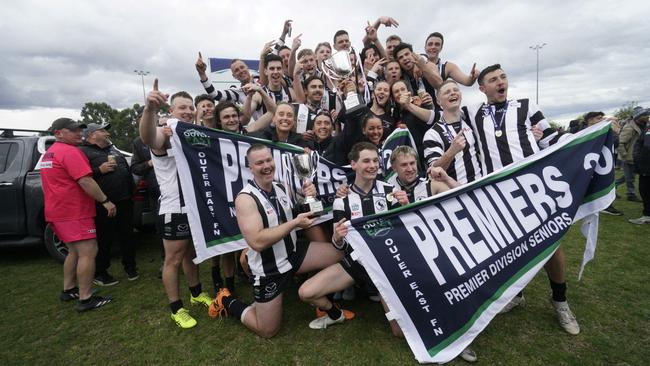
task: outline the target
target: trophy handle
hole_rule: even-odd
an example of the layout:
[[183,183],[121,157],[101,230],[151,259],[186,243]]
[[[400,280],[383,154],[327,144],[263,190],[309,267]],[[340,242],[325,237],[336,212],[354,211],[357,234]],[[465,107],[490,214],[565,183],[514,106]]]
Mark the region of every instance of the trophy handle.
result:
[[313,150],[310,152],[310,156],[311,164],[314,168],[314,170],[310,178],[311,179],[312,179],[316,176],[318,167],[318,163],[320,159],[320,156],[318,152]]
[[281,155],[282,164],[284,167],[284,178],[288,195],[294,202],[297,201],[297,195],[293,185],[294,183],[294,173],[291,161],[291,155],[286,153]]

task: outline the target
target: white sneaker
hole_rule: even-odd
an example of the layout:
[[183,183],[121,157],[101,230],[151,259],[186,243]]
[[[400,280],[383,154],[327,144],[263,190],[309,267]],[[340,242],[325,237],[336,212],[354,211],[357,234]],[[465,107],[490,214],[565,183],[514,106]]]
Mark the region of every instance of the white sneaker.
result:
[[551,302],[556,312],[560,326],[568,333],[572,335],[576,335],[580,333],[580,328],[578,323],[574,315],[571,311],[569,307],[568,302],[556,302],[551,299]]
[[325,315],[314,320],[309,323],[309,327],[312,329],[325,329],[330,325],[341,323],[345,322],[345,317],[343,312],[339,318],[335,320],[331,319],[328,315]]
[[646,224],[650,224],[650,216],[642,216],[642,217],[635,219],[629,219],[628,221],[633,224],[639,224],[637,225]]
[[521,297],[515,296],[509,303],[504,306],[499,313],[500,314],[504,314],[510,311],[516,307],[525,305],[525,299],[523,295]]
[[466,347],[459,356],[461,358],[465,361],[470,363],[477,362],[478,359],[476,354],[473,350],[468,347]]

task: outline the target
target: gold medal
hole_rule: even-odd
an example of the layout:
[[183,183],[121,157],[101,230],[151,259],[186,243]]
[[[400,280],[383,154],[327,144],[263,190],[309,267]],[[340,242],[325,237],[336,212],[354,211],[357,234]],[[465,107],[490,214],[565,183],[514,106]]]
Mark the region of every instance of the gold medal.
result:
[[502,132],[501,130],[497,130],[496,132],[495,130],[495,135],[496,137],[500,137],[502,136]]

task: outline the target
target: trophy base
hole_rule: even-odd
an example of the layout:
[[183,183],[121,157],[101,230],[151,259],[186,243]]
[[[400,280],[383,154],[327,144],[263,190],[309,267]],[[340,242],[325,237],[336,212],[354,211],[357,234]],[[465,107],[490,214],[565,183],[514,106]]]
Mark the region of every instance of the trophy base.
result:
[[360,103],[359,98],[357,94],[353,92],[349,93],[348,93],[344,102],[345,108],[345,113],[350,113],[355,111],[361,108],[362,104]]
[[306,201],[298,206],[298,210],[302,213],[307,212],[311,212],[313,217],[319,217],[325,214],[324,208],[322,202],[318,200],[312,198],[312,200],[307,199]]

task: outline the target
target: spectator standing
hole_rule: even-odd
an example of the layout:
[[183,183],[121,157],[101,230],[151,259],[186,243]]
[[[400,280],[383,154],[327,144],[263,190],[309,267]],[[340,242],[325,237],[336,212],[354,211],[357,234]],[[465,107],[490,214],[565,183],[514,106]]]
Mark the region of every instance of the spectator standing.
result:
[[627,198],[629,201],[640,202],[642,201],[637,197],[634,183],[635,179],[634,166],[634,147],[638,139],[648,120],[648,109],[638,108],[634,112],[632,121],[628,122],[621,130],[619,137],[618,151],[619,157],[623,163],[624,176],[616,182],[617,185],[625,183],[627,190]]
[[119,240],[122,258],[122,265],[130,281],[136,280],[139,276],[137,271],[135,257],[136,245],[132,237],[133,231],[133,202],[131,198],[134,188],[134,184],[128,163],[123,154],[112,145],[109,132],[110,124],[101,124],[90,123],[84,131],[85,143],[81,149],[88,159],[95,179],[102,190],[117,207],[117,214],[113,217],[109,217],[104,210],[97,209],[97,215],[95,221],[97,232],[98,251],[96,259],[96,265],[94,283],[100,286],[110,286],[120,283],[108,271],[110,264],[112,243],[116,238]]
[[59,118],[52,123],[50,130],[54,133],[56,141],[44,154],[41,164],[41,174],[45,203],[45,218],[52,226],[55,233],[66,245],[69,251],[63,266],[63,290],[59,297],[61,301],[79,300],[76,310],[83,311],[95,309],[111,302],[112,298],[92,295],[91,283],[94,273],[97,250],[96,232],[94,219],[96,212],[94,201],[99,202],[105,215],[111,217],[116,214],[116,207],[102,191],[92,177],[92,172],[87,157],[76,147],[81,143],[82,129],[87,127],[68,118]]
[[[643,208],[642,217],[635,219],[630,219],[629,222],[635,224],[650,224],[650,124],[646,123],[646,124],[642,134],[637,140],[634,149],[634,166],[636,171],[639,175],[639,190],[643,203]],[[647,120],[647,115],[650,114],[650,109],[645,110]]]

